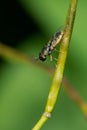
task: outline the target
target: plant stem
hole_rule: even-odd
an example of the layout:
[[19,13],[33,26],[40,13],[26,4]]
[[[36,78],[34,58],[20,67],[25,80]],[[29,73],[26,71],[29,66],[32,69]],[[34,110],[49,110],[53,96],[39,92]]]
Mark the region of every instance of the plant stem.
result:
[[64,30],[64,34],[63,38],[61,42],[60,49],[60,51],[57,64],[53,79],[50,91],[48,96],[47,103],[46,105],[44,114],[42,115],[40,119],[36,124],[32,130],[40,130],[40,129],[47,120],[50,116],[51,118],[51,112],[53,111],[57,98],[59,94],[60,87],[62,82],[64,70],[66,60],[68,51],[69,44],[71,37],[73,27],[75,16],[76,9],[77,5],[77,0],[71,0],[68,12],[68,14],[65,25]]

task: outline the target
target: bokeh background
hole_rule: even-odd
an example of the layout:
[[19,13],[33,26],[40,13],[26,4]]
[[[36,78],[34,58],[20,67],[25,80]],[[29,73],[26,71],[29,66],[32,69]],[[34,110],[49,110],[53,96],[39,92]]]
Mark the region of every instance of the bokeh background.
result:
[[[30,64],[18,62],[13,59],[4,59],[4,57],[0,57],[0,130],[31,130],[40,117],[44,110],[45,104],[52,80],[52,77],[46,72],[39,67],[35,66],[34,64]],[[53,33],[63,26],[65,21],[69,4],[69,0],[63,1],[65,0],[48,0],[44,1],[38,0],[1,0],[0,3],[0,41],[5,44],[15,49],[24,53],[33,56],[31,57],[36,57],[45,43],[49,40]],[[87,34],[87,0],[79,0],[78,3],[77,11],[73,33],[71,41],[67,60],[64,74],[67,78],[72,86],[78,91],[85,101],[87,101],[87,38],[86,40]],[[77,105],[70,99],[63,87],[62,87],[60,91],[59,97],[54,110],[52,114],[52,118],[43,126],[42,130],[60,130],[58,129],[65,130],[87,130],[87,121]],[[46,62],[41,64],[47,64],[55,68],[55,64],[49,60],[49,57]],[[54,54],[56,58],[58,54]]]

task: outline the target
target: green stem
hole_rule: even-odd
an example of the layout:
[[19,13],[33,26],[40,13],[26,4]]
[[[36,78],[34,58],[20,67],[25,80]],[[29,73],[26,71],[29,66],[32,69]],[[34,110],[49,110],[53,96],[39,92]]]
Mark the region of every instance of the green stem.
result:
[[59,55],[56,69],[54,75],[50,91],[48,96],[47,103],[46,105],[44,114],[42,115],[40,119],[36,124],[32,130],[40,130],[40,129],[47,120],[51,115],[51,113],[53,110],[58,96],[60,88],[62,82],[64,69],[67,56],[69,44],[71,37],[73,27],[75,16],[76,9],[77,5],[77,0],[71,0],[68,12],[68,14],[65,25],[64,30],[64,35],[62,40],[61,43],[60,47],[60,51]]

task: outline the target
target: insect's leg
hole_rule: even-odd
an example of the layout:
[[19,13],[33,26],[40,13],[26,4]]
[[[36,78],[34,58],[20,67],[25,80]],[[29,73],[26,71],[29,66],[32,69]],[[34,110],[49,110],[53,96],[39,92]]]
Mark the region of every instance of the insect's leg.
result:
[[53,57],[52,58],[52,54],[48,55],[50,56],[50,60],[51,62],[52,60],[57,68],[57,64],[56,63],[58,59]]
[[49,56],[50,57],[50,61],[56,61],[57,63],[57,58],[54,58],[51,53]]
[[55,47],[54,51],[59,52]]
[[53,61],[53,58],[51,54],[49,55],[50,57],[50,61]]
[[55,62],[56,60],[56,63],[58,59],[57,58],[53,58]]
[[53,59],[55,66],[56,67],[57,67],[57,63],[58,59],[57,58],[53,58]]
[[55,48],[56,53],[57,52],[63,53],[65,52],[60,51]]

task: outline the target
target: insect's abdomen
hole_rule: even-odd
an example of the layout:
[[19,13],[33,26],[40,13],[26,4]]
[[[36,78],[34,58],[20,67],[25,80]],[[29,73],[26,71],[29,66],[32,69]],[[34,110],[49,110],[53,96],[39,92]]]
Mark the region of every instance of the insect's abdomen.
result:
[[49,41],[50,46],[49,47],[49,54],[53,53],[52,52],[55,48],[60,42],[62,38],[63,34],[63,32],[61,31],[57,32],[53,35],[52,39]]

